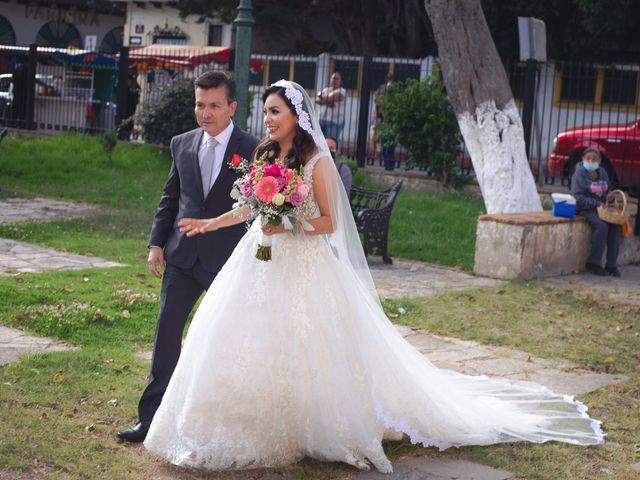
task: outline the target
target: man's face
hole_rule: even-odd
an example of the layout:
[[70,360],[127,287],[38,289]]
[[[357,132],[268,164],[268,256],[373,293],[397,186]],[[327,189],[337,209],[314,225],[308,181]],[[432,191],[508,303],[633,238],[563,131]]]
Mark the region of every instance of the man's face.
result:
[[228,126],[237,107],[237,101],[228,102],[226,87],[223,85],[217,88],[204,89],[197,87],[195,93],[196,102],[195,105],[195,112],[198,125],[211,136],[217,136]]
[[337,152],[337,147],[336,143],[333,139],[329,138],[330,139],[326,139],[329,150],[333,158],[335,159]]

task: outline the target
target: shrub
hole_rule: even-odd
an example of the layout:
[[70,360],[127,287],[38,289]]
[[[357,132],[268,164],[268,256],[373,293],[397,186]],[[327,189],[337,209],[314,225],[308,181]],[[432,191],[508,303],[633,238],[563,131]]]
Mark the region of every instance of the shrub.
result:
[[108,131],[102,134],[98,137],[99,141],[109,160],[111,162],[113,151],[117,144],[117,136],[115,132]]
[[148,143],[156,143],[168,145],[172,137],[191,130],[197,127],[194,111],[195,98],[193,80],[189,79],[177,81],[163,89],[158,100],[154,101],[148,101],[143,105],[139,120],[142,127],[142,137]]
[[381,99],[379,107],[385,121],[376,126],[376,137],[384,144],[401,144],[410,151],[411,157],[407,165],[408,169],[415,166],[427,170],[437,179],[445,184],[458,185],[463,182],[456,161],[461,152],[461,137],[455,115],[449,101],[446,97],[441,83],[430,77],[423,80],[407,79],[406,81],[393,83]]

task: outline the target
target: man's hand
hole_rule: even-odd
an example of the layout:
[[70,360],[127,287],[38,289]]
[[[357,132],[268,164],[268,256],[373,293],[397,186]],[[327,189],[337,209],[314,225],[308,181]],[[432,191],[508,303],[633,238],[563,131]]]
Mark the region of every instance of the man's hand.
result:
[[163,271],[166,270],[166,263],[164,257],[163,249],[157,246],[153,246],[149,248],[148,259],[148,263],[149,269],[154,276],[158,278],[162,278],[162,273],[158,269],[158,264],[162,269]]
[[615,196],[613,192],[609,192],[607,195],[606,200],[607,203],[610,203],[614,201],[615,200]]
[[218,226],[216,218],[204,219],[182,218],[184,219],[179,220],[178,225],[180,227],[180,231],[184,233],[189,237],[200,234],[216,230]]

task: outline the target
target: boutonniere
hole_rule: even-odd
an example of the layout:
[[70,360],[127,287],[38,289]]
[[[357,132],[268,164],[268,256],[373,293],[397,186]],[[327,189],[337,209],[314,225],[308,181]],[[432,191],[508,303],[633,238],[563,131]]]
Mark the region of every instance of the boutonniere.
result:
[[249,161],[244,158],[239,155],[240,154],[235,153],[231,158],[228,163],[229,167],[233,170],[243,173],[249,170]]

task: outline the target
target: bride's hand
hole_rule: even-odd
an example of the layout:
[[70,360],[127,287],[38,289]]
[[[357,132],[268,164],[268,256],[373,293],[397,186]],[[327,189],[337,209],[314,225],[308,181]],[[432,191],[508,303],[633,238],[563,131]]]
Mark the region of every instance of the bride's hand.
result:
[[218,226],[217,225],[216,218],[204,219],[182,218],[184,219],[179,220],[178,225],[181,232],[185,233],[189,237],[199,234],[217,230]]
[[287,231],[283,224],[277,225],[279,226],[274,226],[268,223],[262,226],[262,232],[266,235],[271,235],[283,233],[287,233]]

